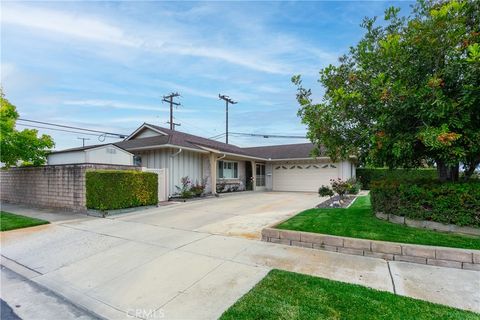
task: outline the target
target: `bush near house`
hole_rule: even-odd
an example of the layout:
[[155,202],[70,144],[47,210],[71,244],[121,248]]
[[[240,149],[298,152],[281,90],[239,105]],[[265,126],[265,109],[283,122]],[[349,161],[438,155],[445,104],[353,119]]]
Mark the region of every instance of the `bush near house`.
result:
[[423,179],[437,179],[437,173],[436,169],[429,168],[421,169],[398,169],[376,168],[357,168],[356,172],[356,176],[357,180],[361,183],[363,189],[368,190],[370,189],[370,184],[372,181],[383,180],[409,181]]
[[86,172],[86,205],[88,209],[104,210],[108,210],[128,208],[137,206],[154,205],[158,204],[158,179],[157,174],[149,172],[132,171],[122,170],[95,170]]
[[465,182],[441,182],[433,180],[403,181],[382,180],[371,182],[371,199],[373,211],[393,214],[419,220],[429,220],[447,224],[456,224],[462,226],[466,225],[471,226],[480,227],[480,181],[476,180]]

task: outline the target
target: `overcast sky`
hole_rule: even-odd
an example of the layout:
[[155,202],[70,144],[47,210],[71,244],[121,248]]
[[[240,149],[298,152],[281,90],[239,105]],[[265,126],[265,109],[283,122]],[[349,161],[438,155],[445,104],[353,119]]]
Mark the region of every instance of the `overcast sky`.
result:
[[[179,130],[207,137],[225,132],[225,112],[223,102],[218,100],[219,93],[228,95],[240,103],[230,108],[230,131],[237,132],[304,135],[306,130],[297,116],[298,105],[295,100],[295,89],[289,80],[293,74],[303,74],[306,86],[313,88],[315,99],[321,99],[322,89],[317,82],[319,69],[333,63],[360,39],[363,33],[360,24],[364,16],[383,16],[383,11],[391,5],[400,6],[405,14],[410,11],[411,2],[134,2],[2,2],[1,19],[1,82],[7,97],[17,108],[23,118],[128,134],[145,122],[168,127],[168,105],[160,103],[162,96],[175,90],[180,93],[182,106],[175,111],[176,122],[182,123]],[[58,149],[79,146],[82,142],[76,137],[89,137],[87,144],[99,143],[97,137],[40,130],[53,136]],[[230,137],[230,142],[243,146],[304,142],[305,140]]]

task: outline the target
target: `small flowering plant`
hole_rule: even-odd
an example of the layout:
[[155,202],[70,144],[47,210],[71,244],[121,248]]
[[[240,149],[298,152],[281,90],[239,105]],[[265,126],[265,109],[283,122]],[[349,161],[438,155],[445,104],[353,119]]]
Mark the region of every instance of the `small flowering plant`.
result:
[[177,188],[178,192],[182,198],[189,198],[193,197],[194,193],[191,190],[191,185],[192,183],[189,177],[187,176],[181,178],[181,186],[174,186]]
[[339,195],[340,199],[343,199],[344,196],[351,187],[351,184],[347,181],[342,180],[341,178],[336,178],[338,179],[330,179],[332,188],[334,192],[335,192]]

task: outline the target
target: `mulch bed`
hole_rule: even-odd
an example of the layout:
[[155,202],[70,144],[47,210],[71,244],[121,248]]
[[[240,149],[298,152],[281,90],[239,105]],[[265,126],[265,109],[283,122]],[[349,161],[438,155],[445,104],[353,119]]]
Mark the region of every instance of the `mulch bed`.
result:
[[355,199],[357,197],[353,196],[344,196],[342,201],[340,201],[340,196],[336,195],[321,203],[316,206],[316,208],[345,208],[349,206]]

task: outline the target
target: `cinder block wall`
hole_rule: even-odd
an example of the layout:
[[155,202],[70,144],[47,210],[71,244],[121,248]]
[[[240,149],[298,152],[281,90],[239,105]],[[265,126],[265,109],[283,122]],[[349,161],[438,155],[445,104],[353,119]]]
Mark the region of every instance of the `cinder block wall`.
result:
[[87,170],[103,169],[122,170],[140,170],[140,167],[115,165],[89,164],[73,164],[71,165],[53,165],[37,167],[25,167],[5,169],[0,170],[0,180],[1,184],[0,193],[0,198],[2,202],[24,204],[37,207],[59,209],[78,212],[86,212],[85,183],[85,174]]

